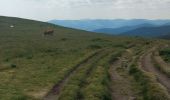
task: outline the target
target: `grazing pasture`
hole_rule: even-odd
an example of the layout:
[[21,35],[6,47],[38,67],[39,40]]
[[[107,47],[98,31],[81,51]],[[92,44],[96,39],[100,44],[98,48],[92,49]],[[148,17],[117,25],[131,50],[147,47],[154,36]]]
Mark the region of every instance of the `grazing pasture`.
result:
[[[145,70],[145,68],[139,63],[143,61],[139,58],[145,59],[145,53],[149,52],[152,47],[157,47],[160,42],[166,45],[169,41],[146,39],[135,37],[134,38],[128,37],[111,36],[107,35],[99,34],[78,30],[63,27],[41,22],[23,19],[6,17],[1,16],[0,19],[0,100],[71,100],[114,100],[114,98],[118,97],[123,100],[121,97],[126,97],[126,92],[132,91],[133,93],[128,94],[129,98],[133,98],[139,100],[169,100],[169,91],[163,83],[156,80],[157,76],[152,75],[152,71]],[[117,75],[116,80],[126,79],[127,84],[123,85],[116,82],[114,77],[110,76],[116,74]],[[114,71],[110,70],[111,66],[114,68],[116,60],[120,62]],[[118,89],[124,87],[123,93],[118,93],[113,89]],[[53,29],[49,31],[42,31],[48,28]],[[127,82],[132,82],[133,86]],[[126,64],[126,67],[121,67],[125,64]],[[112,87],[113,85],[117,86],[116,88]],[[155,49],[160,50],[160,47]],[[127,63],[122,62],[127,60]],[[129,90],[127,89],[135,89],[133,90]]]

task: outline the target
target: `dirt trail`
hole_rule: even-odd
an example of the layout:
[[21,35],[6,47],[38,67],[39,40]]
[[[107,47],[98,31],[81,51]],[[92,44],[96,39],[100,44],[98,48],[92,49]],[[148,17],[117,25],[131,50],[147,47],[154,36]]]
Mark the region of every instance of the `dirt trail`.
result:
[[122,60],[120,57],[120,59],[113,63],[110,68],[109,72],[111,76],[112,82],[111,86],[112,94],[112,99],[115,100],[135,100],[136,97],[135,97],[137,93],[135,92],[137,92],[134,87],[135,85],[134,86],[134,81],[132,77],[128,75],[127,71],[123,68],[122,67]]
[[153,65],[151,57],[152,55],[152,53],[147,53],[149,54],[145,54],[142,58],[141,64],[143,69],[146,71],[154,73],[158,79],[159,82],[166,87],[169,93],[170,93],[170,78],[169,78],[164,74],[161,72]]
[[97,52],[90,56],[86,59],[80,63],[75,66],[72,70],[73,71],[71,71],[65,76],[63,80],[62,80],[52,88],[48,94],[42,99],[45,100],[56,100],[57,97],[64,86],[68,81],[71,75],[76,72],[76,70],[80,67],[86,66],[84,65],[88,63],[93,60],[91,59],[93,58],[99,54],[100,53],[102,52],[100,51],[98,52]]

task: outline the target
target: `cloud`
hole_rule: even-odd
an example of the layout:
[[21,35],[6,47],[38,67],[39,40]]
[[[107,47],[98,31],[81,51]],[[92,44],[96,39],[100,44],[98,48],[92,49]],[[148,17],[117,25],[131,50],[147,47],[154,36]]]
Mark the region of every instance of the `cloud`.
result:
[[169,10],[170,8],[170,0],[0,0],[0,15],[13,16],[19,17],[28,18],[39,20],[61,19],[76,19],[93,18],[97,19],[101,18],[105,19],[110,18],[147,18],[151,19],[160,18],[170,18]]

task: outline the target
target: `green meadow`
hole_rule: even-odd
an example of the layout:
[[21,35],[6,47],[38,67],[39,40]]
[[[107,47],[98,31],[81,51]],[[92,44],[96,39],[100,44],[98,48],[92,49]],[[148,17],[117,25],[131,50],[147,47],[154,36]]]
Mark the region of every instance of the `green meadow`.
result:
[[[134,88],[140,90],[136,97],[137,99],[142,100],[169,100],[168,95],[166,90],[159,85],[153,77],[145,73],[137,64],[139,57],[150,48],[158,45],[158,42],[169,44],[169,41],[158,40],[152,39],[145,39],[137,37],[125,37],[113,36],[101,34],[93,33],[85,31],[72,29],[41,22],[23,19],[6,17],[1,16],[0,19],[0,100],[43,100],[49,93],[52,88],[62,80],[66,79],[68,81],[64,82],[59,94],[55,96],[54,100],[115,100],[111,97],[112,93],[110,86],[111,80],[109,73],[109,69],[111,64],[119,58],[125,52],[129,51],[132,55],[127,57],[131,62],[127,63],[129,67],[126,71],[128,75],[134,77],[134,81],[136,85]],[[160,50],[160,53],[165,61],[170,61],[169,54],[169,48],[167,49]],[[54,35],[50,36],[44,36],[43,34],[46,29],[54,29]],[[154,98],[156,94],[160,98]],[[10,27],[12,25],[15,27]]]

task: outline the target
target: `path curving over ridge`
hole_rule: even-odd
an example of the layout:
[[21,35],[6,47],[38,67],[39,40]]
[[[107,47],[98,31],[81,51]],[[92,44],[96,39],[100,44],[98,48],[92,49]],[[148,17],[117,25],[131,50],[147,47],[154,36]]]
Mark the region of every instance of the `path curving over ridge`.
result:
[[166,77],[168,76],[164,74],[157,69],[152,62],[152,58],[151,55],[152,57],[152,52],[150,52],[145,54],[144,54],[142,58],[141,59],[141,66],[145,71],[150,72],[155,74],[159,82],[165,87],[166,87],[166,88],[170,95],[170,78]]

